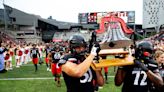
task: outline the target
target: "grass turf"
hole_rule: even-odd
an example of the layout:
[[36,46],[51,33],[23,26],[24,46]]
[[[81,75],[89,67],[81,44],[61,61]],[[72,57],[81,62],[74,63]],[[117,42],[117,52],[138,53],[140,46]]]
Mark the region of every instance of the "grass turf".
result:
[[[63,79],[61,79],[62,86],[60,87],[56,87],[56,85],[53,79],[52,79],[53,77],[51,73],[46,71],[46,65],[44,64],[40,66],[39,64],[38,67],[39,71],[35,73],[34,71],[34,67],[30,62],[29,64],[21,66],[20,68],[15,68],[11,71],[6,72],[8,73],[0,74],[0,79],[7,78],[49,78],[51,79],[47,79],[27,80],[0,80],[0,92],[66,92],[66,89],[65,84]],[[109,77],[108,79],[109,84],[105,84],[102,89],[99,89],[99,92],[119,92],[121,91],[121,87],[116,87],[114,84],[114,77]],[[109,74],[110,76],[114,76],[114,69],[115,68],[111,67],[109,69]]]

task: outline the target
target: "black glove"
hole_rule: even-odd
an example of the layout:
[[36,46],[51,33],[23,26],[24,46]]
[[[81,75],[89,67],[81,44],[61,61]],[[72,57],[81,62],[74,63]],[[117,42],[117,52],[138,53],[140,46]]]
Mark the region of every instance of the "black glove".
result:
[[143,61],[148,63],[148,69],[152,71],[153,71],[158,69],[158,65],[156,61],[152,59],[150,59],[146,61]]
[[100,50],[100,46],[97,42],[96,44],[94,44],[91,50],[91,54],[95,55],[96,56],[97,56],[99,52],[101,49]]
[[135,59],[134,62],[134,64],[141,68],[143,71],[147,72],[148,70],[148,69],[145,65],[145,64],[140,61],[142,60]]

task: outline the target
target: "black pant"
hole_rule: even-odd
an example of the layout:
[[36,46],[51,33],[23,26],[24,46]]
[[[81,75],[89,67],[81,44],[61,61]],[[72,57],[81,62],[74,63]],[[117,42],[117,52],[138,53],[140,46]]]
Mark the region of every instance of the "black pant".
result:
[[8,70],[4,69],[0,71],[0,73],[6,73],[7,71]]

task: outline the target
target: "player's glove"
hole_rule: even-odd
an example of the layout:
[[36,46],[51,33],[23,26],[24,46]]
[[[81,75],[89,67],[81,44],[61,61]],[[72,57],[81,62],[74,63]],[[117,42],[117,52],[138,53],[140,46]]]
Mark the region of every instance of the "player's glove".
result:
[[144,64],[146,62],[148,66],[148,69],[152,71],[156,70],[157,68],[158,70],[158,65],[156,61],[152,59],[146,59],[148,60],[144,60]]
[[101,49],[100,50],[100,45],[98,44],[94,44],[91,50],[91,53],[89,54],[93,54],[91,55],[97,56],[99,52]]
[[140,61],[142,60],[135,59],[134,62],[134,64],[141,68],[143,71],[147,72],[148,70],[148,69],[145,65],[145,64]]

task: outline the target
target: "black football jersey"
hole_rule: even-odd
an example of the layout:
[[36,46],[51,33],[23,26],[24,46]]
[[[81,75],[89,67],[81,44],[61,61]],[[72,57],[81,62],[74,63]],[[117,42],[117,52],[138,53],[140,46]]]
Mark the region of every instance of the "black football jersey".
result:
[[[152,84],[150,80],[149,80],[145,71],[144,71],[139,67],[135,65],[131,65],[133,66],[128,66],[124,67],[124,69],[126,72],[126,73],[123,86],[122,88],[122,92],[149,92],[150,89],[151,91]],[[158,71],[158,67],[157,69],[150,70],[153,72]]]
[[51,49],[52,48],[45,48],[46,57],[48,57],[49,52],[50,54]]
[[62,55],[63,54],[59,51],[55,51],[55,49],[52,49],[51,52],[53,63],[57,63],[60,59]]
[[37,58],[39,54],[39,52],[38,48],[32,48],[31,51],[32,58]]
[[[94,88],[93,81],[94,80],[96,79],[96,75],[92,68],[89,68],[87,72],[80,78],[72,77],[68,75],[64,72],[63,71],[63,76],[66,84],[67,90],[67,92],[94,92]],[[73,55],[69,54],[67,55],[66,55],[60,59],[58,63],[63,63],[63,61],[70,62],[78,64],[82,62],[78,60],[80,59],[75,58]]]

